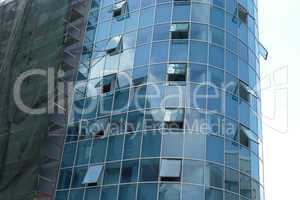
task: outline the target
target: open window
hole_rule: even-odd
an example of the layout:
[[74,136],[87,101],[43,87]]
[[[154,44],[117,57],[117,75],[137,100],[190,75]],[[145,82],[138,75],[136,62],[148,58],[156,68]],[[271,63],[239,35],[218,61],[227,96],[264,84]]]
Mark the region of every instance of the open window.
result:
[[163,181],[180,181],[181,177],[182,164],[182,160],[174,159],[162,159],[160,169],[159,176],[162,182]]
[[172,24],[170,30],[171,34],[171,38],[174,39],[188,39],[189,37],[189,23],[174,23],[176,24]]
[[126,0],[122,0],[117,2],[113,5],[113,17],[117,17],[124,16],[127,12],[128,7],[127,6],[127,2]]
[[122,36],[116,36],[112,38],[108,41],[106,48],[106,50],[107,54],[111,55],[115,55],[121,53],[123,49],[123,45]]
[[114,89],[116,81],[116,74],[111,74],[103,77],[102,93],[104,94],[112,92]]
[[103,172],[103,166],[101,165],[97,165],[93,166],[90,166],[87,171],[83,180],[82,184],[88,184],[88,186],[94,186],[98,184],[101,177],[101,175]]
[[168,67],[167,73],[168,77],[168,81],[186,81],[186,74],[187,68],[187,64],[183,63],[177,63],[175,64],[169,64]]
[[242,125],[240,125],[239,130],[239,138],[240,144],[248,148],[250,148],[251,140],[255,140],[255,139],[251,131],[246,127]]
[[240,21],[241,22],[245,24],[249,23],[248,22],[248,12],[246,8],[240,4],[238,4],[238,17]]
[[92,122],[89,126],[89,128],[88,128],[91,135],[95,138],[101,138],[106,136],[108,132],[110,123],[109,124],[109,119],[107,116],[106,118],[102,118]]
[[252,95],[256,97],[257,96],[255,92],[255,91],[252,90],[247,84],[242,81],[239,81],[239,97],[246,101],[246,102],[250,102],[251,96]]
[[260,43],[259,44],[259,53],[266,61],[268,58],[268,52],[266,48]]
[[184,109],[176,108],[166,108],[165,113],[164,119],[165,127],[166,128],[182,129],[184,125]]

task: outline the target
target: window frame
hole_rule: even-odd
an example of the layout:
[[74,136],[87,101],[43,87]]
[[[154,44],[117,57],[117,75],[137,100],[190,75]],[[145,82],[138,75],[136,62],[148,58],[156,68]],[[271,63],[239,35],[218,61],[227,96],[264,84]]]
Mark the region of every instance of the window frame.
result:
[[180,180],[182,176],[182,160],[180,159],[163,159],[162,158],[159,172],[159,176],[162,181],[180,181]]
[[104,166],[102,165],[92,165],[94,166],[90,166],[87,170],[84,178],[83,179],[82,184],[86,184],[90,186],[91,185],[97,185],[99,182],[104,170]]
[[181,22],[177,23],[172,23],[170,27],[171,39],[176,40],[180,40],[189,39],[190,35],[189,33],[190,31],[190,23],[188,22]]
[[167,69],[167,80],[170,82],[176,82],[178,81],[183,82],[181,81],[186,81],[187,77],[187,63],[169,63]]

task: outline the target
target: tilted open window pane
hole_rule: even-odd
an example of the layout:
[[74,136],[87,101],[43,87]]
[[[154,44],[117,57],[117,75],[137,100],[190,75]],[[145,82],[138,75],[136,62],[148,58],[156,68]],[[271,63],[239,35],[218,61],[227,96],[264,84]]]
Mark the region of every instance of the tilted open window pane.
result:
[[266,61],[268,58],[268,52],[266,48],[260,43],[259,44],[259,53]]
[[112,91],[113,91],[113,90],[115,86],[116,78],[116,74],[111,74],[109,75],[108,75],[104,77],[103,76],[103,80],[102,93],[108,93]]
[[123,36],[116,36],[112,38],[108,41],[106,48],[106,50],[107,54],[114,55],[122,52],[123,47],[122,42],[123,44],[122,37]]
[[240,4],[238,6],[238,14],[239,20],[243,23],[247,24],[248,22],[248,13],[247,9]]
[[171,33],[172,39],[188,39],[189,37],[189,24],[187,23],[175,23],[177,24],[172,24],[170,29]]
[[187,65],[185,63],[182,63],[178,64],[169,64],[168,67],[168,72],[167,70],[168,76],[168,81],[185,81],[186,79],[186,75]]
[[83,180],[82,184],[97,184],[101,176],[103,170],[103,166],[101,165],[97,165],[89,167],[87,171]]
[[182,161],[181,160],[163,159],[161,162],[160,172],[159,174],[160,178],[164,181],[176,181],[180,180],[181,176]]
[[113,17],[116,17],[121,16],[125,14],[127,10],[127,1],[125,0],[121,1],[120,1],[114,4],[113,9]]
[[183,128],[184,120],[184,109],[180,109],[168,108],[165,111],[164,121],[165,123],[165,127],[168,128]]
[[105,137],[107,135],[109,127],[110,122],[108,116],[107,118],[103,118],[91,121],[88,122],[84,128],[87,133],[86,134],[93,137],[97,138],[101,137]]
[[242,81],[239,81],[239,97],[243,99],[248,102],[250,102],[250,99],[251,95],[252,95],[256,97],[257,96],[256,92],[251,89],[247,84]]
[[251,130],[246,127],[242,125],[240,125],[239,132],[240,144],[246,147],[250,148],[251,140],[257,141],[256,140],[256,139],[252,132],[251,131]]

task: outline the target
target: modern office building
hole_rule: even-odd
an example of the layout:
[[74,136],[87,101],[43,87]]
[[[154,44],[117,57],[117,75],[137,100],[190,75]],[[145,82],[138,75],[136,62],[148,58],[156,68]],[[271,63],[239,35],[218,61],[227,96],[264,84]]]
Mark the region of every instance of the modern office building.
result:
[[56,190],[56,200],[221,200],[264,200],[262,152],[261,107],[259,84],[260,80],[259,56],[267,57],[267,53],[258,40],[257,11],[257,0],[251,0],[97,0],[92,0],[80,64],[78,68],[72,106]]

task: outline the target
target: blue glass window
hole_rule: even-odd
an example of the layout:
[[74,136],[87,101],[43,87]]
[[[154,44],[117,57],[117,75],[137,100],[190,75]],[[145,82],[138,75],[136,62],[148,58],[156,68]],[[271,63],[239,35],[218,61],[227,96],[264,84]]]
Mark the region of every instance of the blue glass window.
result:
[[206,41],[208,41],[208,26],[206,25],[196,23],[192,23],[191,28],[191,39],[201,40]]
[[223,46],[224,44],[225,37],[223,36],[225,35],[223,30],[217,28],[211,27],[210,28],[210,41],[215,44],[217,44]]
[[129,92],[128,88],[127,90],[116,91],[115,93],[114,102],[114,111],[119,112],[126,111],[128,104]]
[[167,42],[161,42],[157,43],[153,43],[151,55],[151,63],[155,63],[166,62],[168,57],[168,49],[169,43]]
[[78,189],[76,190],[71,190],[69,195],[69,199],[76,200],[82,200],[83,198],[84,190],[82,189]]
[[161,82],[165,80],[166,68],[167,67],[163,64],[160,64],[156,65],[152,65],[149,69],[148,77],[148,81],[149,83],[152,82]]
[[235,169],[238,169],[239,163],[239,147],[238,143],[232,142],[234,141],[226,140],[225,145],[225,163],[226,165],[231,167]]
[[191,129],[189,130],[197,131],[198,132],[197,136],[199,134],[203,134],[205,130],[203,126],[203,125],[206,121],[206,118],[204,113],[202,112],[204,111],[193,109],[188,109],[186,112],[186,119],[185,121],[186,129]]
[[86,167],[83,167],[79,168],[74,168],[72,180],[72,188],[80,187],[84,187],[84,184],[82,184],[84,178],[86,173],[87,169]]
[[204,188],[202,186],[190,185],[183,185],[182,190],[182,200],[200,200],[204,199]]
[[162,156],[171,157],[181,157],[183,153],[183,133],[181,132],[168,132],[163,134],[162,147]]
[[209,135],[207,135],[206,139],[206,152],[207,160],[215,162],[223,163],[224,161],[224,141],[221,137]]
[[238,118],[238,98],[235,96],[231,94],[226,94],[226,116],[227,116],[233,119],[237,120]]
[[91,156],[91,163],[96,163],[103,162],[105,158],[107,143],[107,138],[103,139],[98,139],[93,141],[93,146]]
[[114,135],[119,134],[125,132],[126,116],[126,114],[115,114],[117,115],[113,115],[111,119],[110,134],[110,135]]
[[225,135],[224,134],[224,117],[221,115],[210,113],[208,114],[207,115],[207,126],[208,132],[209,134],[213,134],[221,136]]
[[154,7],[151,7],[141,10],[141,13],[139,22],[140,22],[139,26],[140,28],[152,25],[154,20]]
[[192,6],[192,21],[205,24],[209,24],[209,22],[210,10],[208,5],[201,4],[197,3],[193,3]]
[[205,193],[205,199],[208,200],[223,200],[223,194],[222,190],[219,190],[211,188],[206,188]]
[[147,99],[146,101],[148,109],[149,107],[152,108],[156,107],[159,108],[163,105],[164,92],[164,86],[160,84],[161,85],[148,85],[147,88]]
[[135,68],[133,69],[132,80],[133,83],[131,83],[135,86],[143,84],[145,84],[147,81],[148,67],[141,67],[139,68]]
[[239,193],[239,175],[238,171],[232,170],[234,169],[226,168],[225,171],[225,189],[235,193]]
[[203,65],[194,64],[190,64],[189,69],[189,81],[197,83],[205,83],[207,78],[206,79],[207,75],[207,66]]
[[153,110],[150,110],[146,111],[145,116],[144,129],[157,129],[162,127],[162,124],[164,115],[161,109],[157,109]]
[[140,156],[141,140],[141,133],[134,133],[132,134],[128,134],[125,136],[125,140],[124,155],[123,157],[124,159],[137,158]]
[[180,193],[181,189],[180,184],[161,184],[159,190],[159,200],[180,200],[181,192]]
[[85,196],[85,200],[90,200],[99,199],[100,193],[100,189],[98,188],[88,188],[90,189],[86,189]]
[[57,188],[60,189],[68,189],[70,187],[70,183],[72,174],[72,168],[68,169],[64,169],[60,170],[60,172],[58,184]]
[[117,184],[119,183],[120,171],[120,162],[116,162],[118,163],[110,163],[106,164],[105,168],[104,177],[103,183],[104,185]]
[[129,132],[138,131],[142,129],[143,127],[144,112],[142,111],[138,111],[136,112],[132,112],[128,113],[127,124],[127,131]]
[[207,88],[205,85],[201,85],[191,84],[189,88],[189,94],[188,92],[186,96],[187,98],[187,105],[188,107],[204,109],[206,108],[206,93]]
[[55,200],[67,200],[68,196],[68,191],[59,191],[57,192],[56,192],[55,196]]
[[62,159],[61,167],[68,167],[73,166],[74,158],[75,157],[76,143],[72,143],[70,144],[66,144],[64,148],[63,158]]
[[143,29],[141,29],[139,30],[138,34],[137,43],[135,44],[139,45],[143,44],[150,43],[150,42],[152,38],[152,32],[153,28],[151,27]]
[[224,96],[223,98],[224,93],[220,90],[214,87],[208,87],[208,93],[207,108],[208,110],[221,113],[224,113]]
[[186,91],[185,92],[186,88],[185,87],[177,86],[167,86],[165,90],[165,107],[181,107],[185,105],[185,101]]
[[213,7],[211,10],[211,24],[217,26],[221,28],[224,28],[225,20],[224,12],[223,10],[216,7]]
[[135,66],[145,65],[148,64],[150,51],[150,45],[143,45],[145,46],[140,46],[136,48],[135,54],[135,58],[134,65]]
[[228,51],[226,51],[226,60],[225,69],[236,76],[238,76],[238,59],[236,55]]
[[183,169],[183,182],[189,183],[200,184],[204,184],[204,164],[202,161],[184,160]]
[[88,164],[90,155],[91,145],[91,141],[89,140],[87,141],[79,142],[77,152],[76,161],[76,165]]
[[155,157],[160,155],[161,143],[161,133],[158,131],[148,131],[143,134],[143,138],[142,153],[142,157]]
[[240,195],[241,195],[247,198],[247,199],[251,198],[251,192],[252,194],[251,185],[251,178],[249,176],[242,174],[240,174]]
[[224,87],[224,71],[222,70],[216,69],[218,68],[208,67],[208,82],[211,86],[215,87],[219,87],[220,88]]
[[107,154],[107,160],[109,161],[116,160],[120,160],[122,158],[122,154],[123,144],[124,136],[122,135],[118,136],[109,137],[109,142]]
[[156,200],[157,198],[157,185],[155,184],[139,184],[137,200]]
[[157,7],[155,23],[157,23],[170,22],[171,20],[171,12],[172,14],[171,10],[172,8],[171,4],[161,4],[163,5],[158,5]]
[[122,166],[122,170],[121,183],[123,183],[136,182],[138,177],[139,161],[140,160],[132,160],[128,161],[124,161]]
[[188,43],[187,39],[186,41],[179,40],[181,41],[173,41],[171,42],[170,57],[170,61],[185,61],[187,60],[188,52]]
[[169,39],[170,35],[170,25],[168,24],[163,24],[161,25],[156,25],[154,28],[153,41],[165,40]]
[[131,200],[135,199],[136,195],[136,185],[121,185],[119,191],[119,200]]
[[213,45],[210,45],[210,49],[209,53],[210,51],[209,61],[210,65],[213,65],[217,67],[224,68],[224,49]]
[[186,3],[188,4],[181,4],[183,3],[179,4],[175,3],[174,6],[173,12],[173,16],[172,20],[175,21],[189,21],[190,19],[190,4]]
[[210,186],[221,188],[223,188],[224,176],[224,167],[222,166],[211,163],[207,163],[205,174],[205,185]]
[[[138,28],[138,24],[139,20],[138,21],[139,16],[139,12],[134,12],[129,14],[130,17],[126,18],[125,25],[125,31],[127,32],[131,30],[134,30]],[[129,3],[129,7],[131,5],[133,5]],[[136,4],[138,3],[133,3]]]
[[129,110],[139,110],[144,108],[145,106],[146,90],[146,86],[144,86],[140,87],[132,88],[130,93],[129,106]]
[[143,159],[145,160],[141,160],[140,170],[140,174],[139,178],[140,182],[158,181],[159,169],[159,159]]
[[208,47],[207,43],[203,42],[193,41],[191,41],[190,52],[190,59],[192,62],[205,63],[207,62]]
[[118,187],[116,186],[110,186],[106,187],[103,187],[101,196],[101,200],[117,200],[117,193],[118,195],[117,191]]
[[187,158],[191,158],[204,159],[205,155],[205,137],[203,134],[197,133],[199,134],[193,133],[186,133],[184,143],[185,141],[184,148],[184,156]]

